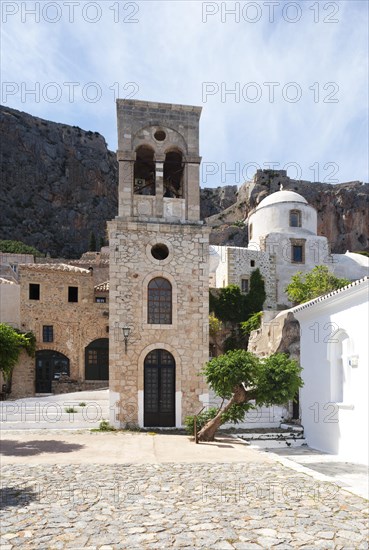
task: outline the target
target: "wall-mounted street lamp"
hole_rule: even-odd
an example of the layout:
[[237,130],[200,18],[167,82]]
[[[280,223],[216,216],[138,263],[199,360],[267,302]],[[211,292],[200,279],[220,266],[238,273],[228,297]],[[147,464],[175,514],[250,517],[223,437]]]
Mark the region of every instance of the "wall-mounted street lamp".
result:
[[127,353],[127,346],[128,340],[131,330],[132,329],[128,326],[126,325],[122,328],[124,340],[125,346],[125,353]]

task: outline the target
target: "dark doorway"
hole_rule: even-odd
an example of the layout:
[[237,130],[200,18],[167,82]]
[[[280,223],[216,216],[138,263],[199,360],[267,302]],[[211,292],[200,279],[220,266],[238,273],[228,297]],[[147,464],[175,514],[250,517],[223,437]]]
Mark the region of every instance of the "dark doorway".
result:
[[64,374],[69,376],[70,372],[69,359],[61,353],[50,350],[36,351],[36,393],[51,393],[52,388],[51,385],[53,380],[57,380]]
[[300,418],[300,407],[299,392],[298,390],[293,401],[293,405],[292,418],[294,420],[299,420]]
[[168,352],[161,349],[150,352],[146,357],[144,363],[144,427],[175,427],[175,361],[172,355]]
[[109,380],[109,338],[101,338],[90,343],[85,349],[85,380]]

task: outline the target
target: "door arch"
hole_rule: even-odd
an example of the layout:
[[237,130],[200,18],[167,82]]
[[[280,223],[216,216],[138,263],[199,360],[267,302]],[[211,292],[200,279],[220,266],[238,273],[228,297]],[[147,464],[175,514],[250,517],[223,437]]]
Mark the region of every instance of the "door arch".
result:
[[173,355],[164,349],[156,349],[148,353],[144,361],[144,427],[175,427],[175,361]]
[[36,393],[51,393],[52,389],[52,380],[58,380],[62,374],[70,375],[70,363],[68,357],[59,352],[51,350],[41,350],[36,352]]

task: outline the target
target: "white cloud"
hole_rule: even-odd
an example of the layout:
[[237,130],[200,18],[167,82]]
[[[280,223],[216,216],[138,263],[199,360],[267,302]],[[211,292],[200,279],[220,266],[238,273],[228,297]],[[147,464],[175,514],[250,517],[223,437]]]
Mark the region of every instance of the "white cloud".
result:
[[[101,19],[95,24],[82,18],[85,1],[75,8],[75,21],[70,24],[64,2],[59,2],[63,17],[55,24],[42,20],[36,24],[30,16],[22,24],[21,13],[10,16],[4,24],[2,81],[30,87],[38,81],[41,87],[55,81],[62,91],[62,99],[54,104],[41,94],[38,103],[29,95],[22,99],[20,92],[1,99],[7,105],[46,118],[72,124],[103,133],[112,149],[116,149],[116,123],[114,89],[122,97],[135,90],[137,99],[203,105],[201,124],[201,152],[204,162],[222,162],[229,170],[238,162],[242,165],[253,161],[261,166],[268,161],[279,161],[281,166],[292,161],[301,165],[301,178],[313,179],[312,165],[319,162],[321,179],[329,177],[330,169],[324,169],[325,163],[334,162],[339,166],[338,180],[343,181],[359,179],[368,181],[367,132],[367,85],[368,71],[366,46],[368,37],[368,8],[365,2],[336,2],[340,11],[332,15],[332,2],[319,2],[319,22],[314,22],[314,2],[301,2],[301,20],[295,23],[287,22],[281,12],[284,1],[277,10],[275,21],[271,23],[264,3],[260,2],[262,16],[259,22],[253,24],[241,18],[238,24],[231,15],[221,22],[221,3],[183,2],[138,2],[139,12],[130,17],[139,19],[138,23],[125,22],[132,10],[125,2],[101,1]],[[256,82],[262,93],[260,100],[252,104],[241,95],[238,102],[229,94],[222,98],[221,89],[243,88],[249,82]],[[282,94],[283,86],[294,81],[303,94],[299,102],[290,104]],[[93,81],[101,91],[101,98],[95,103],[89,102],[83,87]],[[202,90],[204,82],[214,82],[220,91],[203,102]],[[219,7],[219,12],[203,23],[202,14],[205,5]],[[265,82],[281,83],[275,89],[275,101],[271,104]],[[65,82],[78,82],[72,104]],[[211,181],[212,186],[222,183],[220,171]],[[119,22],[115,23],[112,7],[119,8]],[[314,103],[314,91],[308,88],[315,84],[315,99],[319,87],[319,102]],[[326,103],[330,93],[339,103]],[[327,82],[337,83],[338,91],[333,86],[323,89]],[[337,24],[323,21],[338,18]],[[228,10],[237,3],[227,2]],[[283,93],[295,91],[292,85]],[[87,16],[95,16],[92,7]],[[229,176],[224,182],[234,183]],[[238,2],[241,8],[248,3]]]

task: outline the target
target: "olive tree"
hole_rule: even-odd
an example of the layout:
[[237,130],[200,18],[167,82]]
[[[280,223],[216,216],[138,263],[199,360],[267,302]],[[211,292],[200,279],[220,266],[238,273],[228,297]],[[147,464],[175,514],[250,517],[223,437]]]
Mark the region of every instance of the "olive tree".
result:
[[228,422],[238,423],[242,421],[246,412],[259,406],[283,405],[295,397],[296,393],[303,383],[300,375],[301,369],[297,361],[290,359],[284,354],[274,354],[266,358],[259,358],[250,352],[243,350],[234,350],[213,359],[206,364],[202,371],[208,384],[219,398],[223,399],[217,414],[203,426],[198,435],[200,441],[213,441],[216,432],[223,423]]

